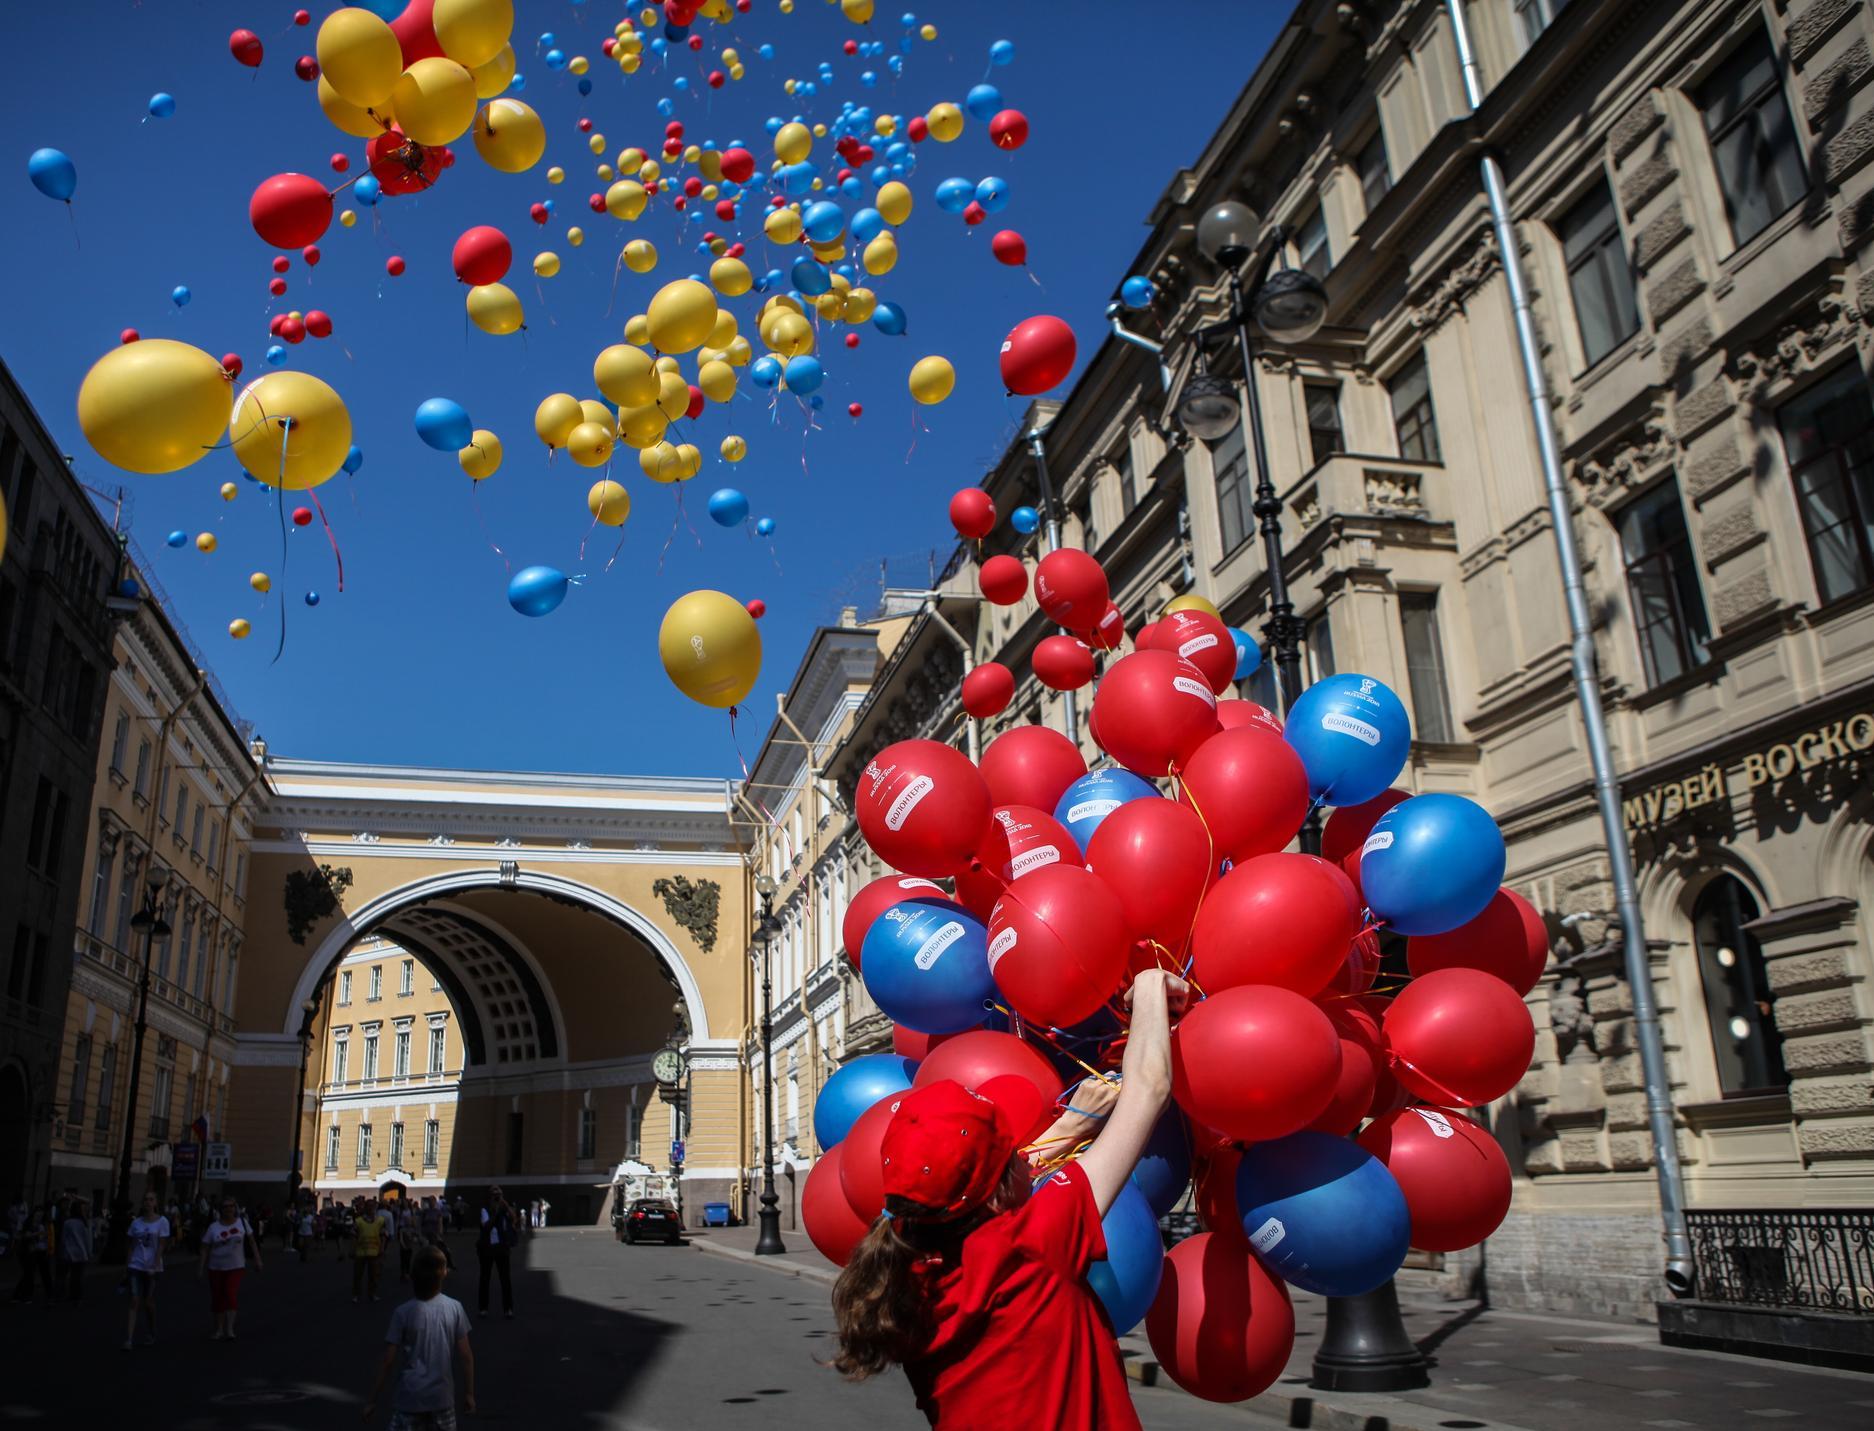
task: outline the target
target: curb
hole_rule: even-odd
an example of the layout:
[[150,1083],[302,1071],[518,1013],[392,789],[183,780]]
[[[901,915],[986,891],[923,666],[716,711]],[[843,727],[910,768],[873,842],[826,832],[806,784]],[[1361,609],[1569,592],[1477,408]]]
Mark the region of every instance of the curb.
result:
[[785,1275],[812,1280],[831,1286],[837,1279],[837,1272],[767,1256],[758,1256],[751,1251],[696,1239],[686,1239],[686,1245],[698,1251],[754,1265]]

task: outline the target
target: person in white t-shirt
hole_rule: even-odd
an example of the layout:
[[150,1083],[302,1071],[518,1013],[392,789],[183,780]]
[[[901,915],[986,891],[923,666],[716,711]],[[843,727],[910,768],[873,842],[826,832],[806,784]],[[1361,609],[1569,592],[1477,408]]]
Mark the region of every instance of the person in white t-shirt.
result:
[[153,1344],[155,1340],[155,1298],[156,1280],[163,1271],[164,1251],[172,1235],[172,1223],[159,1210],[155,1193],[145,1193],[141,1214],[131,1222],[128,1233],[130,1247],[127,1269],[127,1281],[130,1303],[124,1349],[131,1350],[134,1344],[139,1311],[143,1313],[147,1322],[144,1344]]
[[251,1247],[253,1269],[259,1271],[262,1265],[258,1237],[231,1197],[221,1203],[219,1219],[208,1224],[202,1236],[202,1255],[198,1277],[206,1276],[210,1283],[211,1310],[215,1318],[212,1340],[234,1340],[239,1286],[247,1266],[247,1254]]

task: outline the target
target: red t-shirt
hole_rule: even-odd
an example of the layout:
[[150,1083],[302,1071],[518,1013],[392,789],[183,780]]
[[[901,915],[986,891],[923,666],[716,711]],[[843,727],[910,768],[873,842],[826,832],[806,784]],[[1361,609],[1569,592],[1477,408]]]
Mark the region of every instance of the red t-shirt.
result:
[[1056,1431],[1136,1431],[1139,1426],[1113,1333],[1084,1277],[1090,1262],[1107,1255],[1100,1216],[1084,1171],[1071,1163],[1039,1185],[1024,1206],[988,1219],[965,1238],[956,1264],[931,1275],[935,1334],[926,1354],[904,1366],[920,1407],[934,1427],[973,1431],[1033,1431],[1038,1425]]

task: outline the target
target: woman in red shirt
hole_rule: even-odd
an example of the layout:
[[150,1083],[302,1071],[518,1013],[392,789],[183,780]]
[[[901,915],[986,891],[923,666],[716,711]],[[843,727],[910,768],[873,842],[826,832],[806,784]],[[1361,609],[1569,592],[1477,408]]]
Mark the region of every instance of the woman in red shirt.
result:
[[1132,1011],[1119,1094],[1096,1139],[1082,1155],[1031,1189],[1032,1168],[1016,1148],[1016,1135],[995,1105],[947,1079],[906,1095],[883,1138],[885,1213],[855,1250],[833,1293],[840,1348],[832,1365],[855,1380],[903,1365],[921,1410],[937,1428],[1129,1431],[1138,1425],[1112,1330],[1084,1277],[1090,1262],[1106,1255],[1101,1220],[1132,1172],[1170,1093],[1170,1016],[1184,1007],[1188,989],[1176,978],[1155,969],[1138,975],[1129,994]]

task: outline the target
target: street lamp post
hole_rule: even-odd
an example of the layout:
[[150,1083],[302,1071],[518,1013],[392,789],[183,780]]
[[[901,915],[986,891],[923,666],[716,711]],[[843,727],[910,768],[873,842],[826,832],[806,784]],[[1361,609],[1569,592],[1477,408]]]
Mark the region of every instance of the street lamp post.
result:
[[764,1128],[763,1189],[760,1197],[759,1234],[754,1251],[756,1255],[779,1255],[787,1250],[780,1236],[778,1201],[773,1172],[775,1104],[772,1053],[771,918],[772,902],[777,886],[772,877],[764,873],[754,881],[761,900],[759,933],[762,952],[762,1026]]
[[[1198,339],[1227,328],[1238,344],[1243,370],[1241,399],[1202,364],[1187,384],[1178,402],[1178,420],[1195,437],[1214,443],[1243,422],[1256,466],[1254,511],[1264,547],[1270,603],[1267,627],[1284,715],[1304,689],[1300,658],[1303,623],[1295,616],[1287,585],[1280,522],[1281,503],[1268,462],[1249,326],[1251,318],[1268,338],[1285,344],[1305,341],[1318,331],[1326,317],[1327,296],[1321,283],[1307,272],[1285,268],[1270,271],[1288,236],[1279,225],[1263,237],[1257,215],[1245,205],[1229,200],[1210,209],[1197,225],[1199,249],[1224,271],[1229,286],[1230,312],[1224,322],[1198,330]],[[1405,1330],[1392,1281],[1361,1296],[1328,1298],[1327,1327],[1314,1361],[1311,1383],[1315,1388],[1348,1391],[1398,1391],[1429,1385],[1426,1361]],[[1312,809],[1299,835],[1304,852],[1319,854],[1320,826]],[[1246,291],[1239,274],[1261,237],[1268,247]]]
[[287,1208],[291,1214],[297,1207],[299,1190],[303,1183],[301,1167],[304,1115],[304,1094],[313,1022],[318,1008],[318,1003],[309,998],[302,1005],[302,1021],[299,1031],[301,1050],[298,1079],[293,1095],[293,1150],[287,1178]]
[[139,981],[137,1013],[134,1025],[127,1096],[124,1107],[124,1128],[120,1151],[117,1184],[112,1206],[112,1220],[103,1260],[117,1265],[127,1261],[129,1226],[132,1214],[129,1191],[140,1080],[141,1056],[145,1038],[154,941],[171,933],[158,897],[164,886],[163,878],[153,875],[147,883],[144,905],[131,919],[132,928],[143,931],[144,945]]

